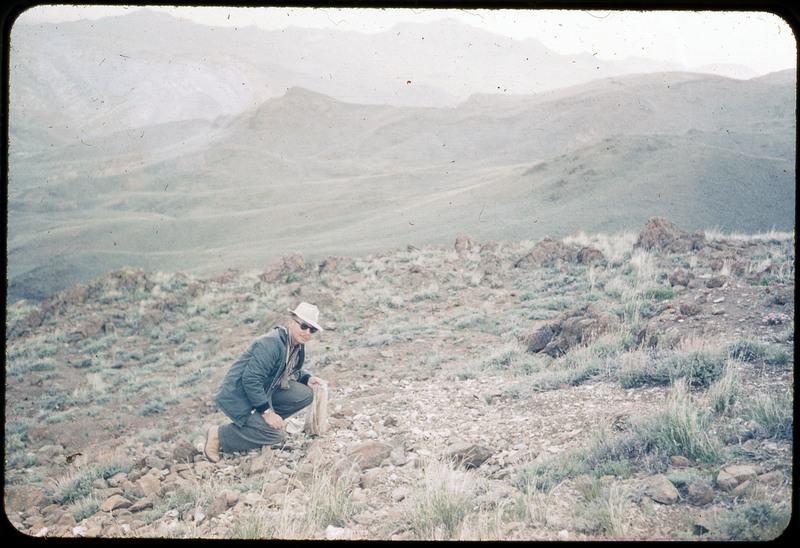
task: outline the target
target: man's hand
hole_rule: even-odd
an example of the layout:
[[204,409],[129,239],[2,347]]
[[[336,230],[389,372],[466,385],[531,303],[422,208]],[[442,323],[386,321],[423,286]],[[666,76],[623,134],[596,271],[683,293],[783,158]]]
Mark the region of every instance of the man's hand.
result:
[[272,410],[268,410],[262,413],[262,418],[266,421],[267,425],[274,429],[279,429],[283,427],[283,418]]
[[323,385],[325,381],[317,377],[313,376],[311,376],[307,381],[307,385],[311,387],[312,387],[317,384]]

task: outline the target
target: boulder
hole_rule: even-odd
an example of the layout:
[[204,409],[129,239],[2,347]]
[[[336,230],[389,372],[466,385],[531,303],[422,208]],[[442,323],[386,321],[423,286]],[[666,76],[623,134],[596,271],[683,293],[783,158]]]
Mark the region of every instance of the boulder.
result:
[[535,353],[542,351],[553,338],[556,332],[552,325],[545,325],[535,330],[526,334],[521,337],[521,341],[526,347],[528,352]]
[[694,521],[694,528],[693,526],[694,533],[698,535],[711,534],[715,533],[718,529],[717,513],[713,511],[700,511],[697,515]]
[[260,475],[268,469],[268,463],[266,457],[262,455],[256,455],[250,462],[248,468],[248,475]]
[[531,249],[516,260],[514,264],[515,268],[532,268],[555,264],[558,262],[577,262],[578,254],[578,250],[573,247],[562,242],[561,240],[546,237],[540,241]]
[[544,352],[550,356],[557,357],[565,353],[571,348],[579,344],[586,343],[601,334],[615,330],[620,324],[619,318],[615,314],[605,311],[595,303],[587,303],[571,309],[557,316],[552,323],[542,326],[535,330],[520,336],[520,340],[530,353]]
[[655,501],[664,504],[673,504],[677,502],[679,498],[678,490],[666,476],[662,474],[658,474],[647,479],[645,483],[645,494]]
[[320,262],[318,266],[318,272],[319,274],[336,272],[342,270],[353,270],[355,263],[355,259],[336,256],[328,256]]
[[716,480],[716,484],[718,488],[724,491],[729,491],[736,487],[739,483],[735,476],[729,473],[722,469],[717,476]]
[[161,481],[153,471],[144,475],[135,482],[138,489],[140,491],[146,496],[159,491],[161,486]]
[[502,261],[496,254],[490,254],[483,257],[478,264],[478,270],[482,276],[482,280],[485,280],[502,272]]
[[733,465],[725,468],[724,471],[734,477],[739,483],[756,478],[758,474],[757,470],[755,467],[747,465]]
[[681,229],[675,224],[663,218],[657,217],[648,221],[641,230],[634,247],[648,250],[657,249],[672,252],[681,252],[699,250],[705,245],[705,235],[701,232],[689,233]]
[[681,286],[688,287],[690,282],[695,277],[693,273],[682,269],[677,269],[669,275],[668,281],[672,287]]
[[233,507],[239,499],[239,495],[238,491],[223,489],[217,495],[213,501],[206,510],[206,515],[210,518],[225,512],[229,508]]
[[279,282],[280,283],[286,283],[290,281],[294,275],[305,270],[306,266],[306,261],[302,254],[298,253],[290,255],[284,255],[281,259],[270,265],[266,271],[258,277],[262,282],[271,283]]
[[347,454],[349,460],[358,465],[364,470],[380,466],[382,462],[390,456],[393,448],[390,444],[370,441],[358,445],[349,450]]
[[457,237],[454,246],[455,251],[460,254],[469,251],[473,245],[473,241],[469,237],[461,236],[462,237]]
[[173,459],[178,463],[188,463],[193,462],[195,455],[199,454],[199,452],[195,446],[188,442],[182,441],[177,444],[173,451]]
[[578,251],[577,258],[578,263],[583,264],[589,264],[601,262],[605,259],[604,254],[599,250],[586,246],[584,246]]
[[154,500],[157,498],[152,496],[148,496],[134,502],[128,509],[132,512],[140,512],[154,508]]
[[670,457],[670,459],[672,466],[677,467],[691,467],[692,465],[691,461],[687,458],[683,456],[677,455]]
[[702,480],[698,480],[689,485],[687,497],[690,503],[699,506],[708,504],[714,499],[714,492],[712,487],[706,482]]
[[477,468],[490,457],[492,456],[493,452],[491,449],[472,443],[456,443],[449,447],[446,454],[448,458],[452,459],[456,464],[461,465],[467,468]]
[[132,502],[120,495],[113,495],[105,501],[101,506],[100,504],[99,510],[103,512],[110,512],[122,508],[127,508],[132,506]]
[[679,308],[681,315],[686,316],[695,316],[700,312],[700,308],[695,301],[688,301],[686,302],[680,303]]

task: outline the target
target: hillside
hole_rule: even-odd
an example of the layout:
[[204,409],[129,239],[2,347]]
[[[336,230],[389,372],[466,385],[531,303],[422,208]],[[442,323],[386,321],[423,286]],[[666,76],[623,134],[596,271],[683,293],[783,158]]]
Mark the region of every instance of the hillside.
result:
[[795,178],[795,71],[746,81],[692,74],[671,73],[618,77],[547,93],[504,97],[480,95],[450,109],[351,104],[298,86],[240,113],[206,121],[197,119],[99,134],[61,146],[54,143],[45,155],[12,147],[9,170],[8,303],[21,298],[43,300],[53,293],[123,266],[208,275],[272,262],[295,250],[316,261],[329,254],[360,255],[410,243],[418,246],[442,244],[464,233],[495,240],[561,237],[580,231],[616,231],[633,229],[655,215],[673,218],[688,229],[756,232],[794,229]]
[[[235,114],[283,94],[296,85],[348,102],[402,106],[453,107],[475,93],[495,93],[499,85],[512,95],[556,89],[584,82],[586,73],[599,77],[610,77],[631,72],[676,70],[672,64],[634,58],[617,61],[601,61],[588,55],[560,55],[535,40],[516,41],[450,20],[431,25],[404,24],[377,34],[293,27],[270,31],[251,26],[238,28],[204,25],[140,8],[123,16],[55,24],[28,24],[22,19],[12,27],[11,100],[11,119],[21,118],[28,144],[46,152],[47,145],[68,143],[113,129],[122,130],[194,118],[212,119]],[[530,59],[525,70],[520,70],[514,59]]]
[[[579,234],[563,239],[496,241],[462,236],[446,245],[392,248],[358,257],[329,256],[314,262],[296,253],[261,268],[233,269],[212,277],[123,268],[58,293],[41,303],[20,301],[8,307],[6,320],[5,507],[10,524],[25,536],[83,538],[215,538],[559,540],[612,539],[770,540],[784,532],[793,510],[794,235],[774,232],[750,235],[687,231],[664,219],[653,219],[632,232]],[[319,304],[325,329],[307,344],[308,369],[329,382],[328,431],[316,437],[303,432],[303,413],[291,421],[288,446],[225,456],[214,465],[201,456],[204,426],[226,420],[212,400],[229,365],[254,337],[287,320],[285,310],[302,300]]]

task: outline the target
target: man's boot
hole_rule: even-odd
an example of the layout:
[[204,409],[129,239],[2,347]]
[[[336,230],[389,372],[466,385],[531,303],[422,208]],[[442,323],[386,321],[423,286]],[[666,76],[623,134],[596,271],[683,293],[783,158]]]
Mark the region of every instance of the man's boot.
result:
[[210,461],[215,463],[220,460],[220,447],[218,433],[218,426],[211,426],[206,433],[206,442],[204,448],[204,456]]

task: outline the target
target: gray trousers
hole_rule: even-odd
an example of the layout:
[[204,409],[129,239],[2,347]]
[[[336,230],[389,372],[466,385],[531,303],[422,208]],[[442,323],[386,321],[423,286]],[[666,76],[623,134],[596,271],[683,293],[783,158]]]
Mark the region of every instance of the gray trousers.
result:
[[[219,427],[218,432],[221,451],[228,453],[256,449],[266,445],[275,445],[283,443],[286,437],[285,428],[275,429],[266,424],[261,414],[255,412],[249,416],[242,428],[233,423],[226,424]],[[289,387],[283,391],[279,386],[272,395],[273,410],[284,419],[301,410],[311,404],[313,400],[313,390],[306,385],[296,381],[289,381]]]

